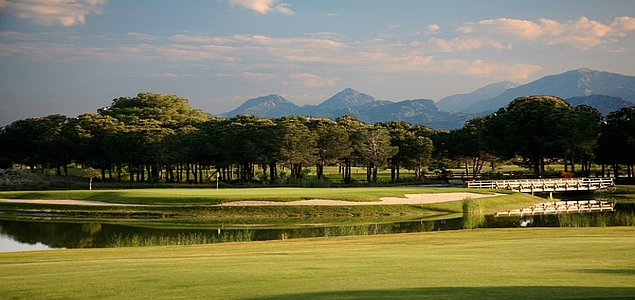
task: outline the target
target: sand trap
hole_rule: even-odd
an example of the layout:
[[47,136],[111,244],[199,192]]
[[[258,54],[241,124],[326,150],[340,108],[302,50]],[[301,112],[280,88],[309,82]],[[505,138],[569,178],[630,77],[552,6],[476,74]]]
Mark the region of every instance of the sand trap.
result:
[[224,203],[221,206],[287,206],[291,205],[320,206],[343,206],[366,205],[392,205],[415,204],[425,204],[445,202],[456,201],[462,200],[466,198],[479,198],[503,195],[504,194],[493,194],[489,195],[473,193],[438,193],[436,194],[405,194],[406,198],[394,197],[385,197],[381,198],[381,201],[373,202],[359,202],[353,201],[331,200],[319,199],[282,202],[274,201],[236,201]]

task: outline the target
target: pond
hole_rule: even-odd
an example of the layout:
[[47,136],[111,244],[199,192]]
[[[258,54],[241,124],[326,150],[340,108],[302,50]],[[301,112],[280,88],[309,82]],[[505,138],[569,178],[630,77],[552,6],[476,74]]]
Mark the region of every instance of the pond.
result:
[[256,241],[318,237],[389,234],[466,229],[471,228],[559,227],[612,226],[635,226],[635,203],[616,203],[614,212],[606,212],[558,215],[522,216],[496,217],[491,215],[469,216],[439,220],[411,220],[400,222],[344,225],[312,224],[287,228],[276,228],[250,227],[226,229],[222,228],[178,229],[153,228],[115,224],[70,222],[42,221],[0,220],[0,252],[72,248],[95,248],[141,246],[202,244],[226,242]]

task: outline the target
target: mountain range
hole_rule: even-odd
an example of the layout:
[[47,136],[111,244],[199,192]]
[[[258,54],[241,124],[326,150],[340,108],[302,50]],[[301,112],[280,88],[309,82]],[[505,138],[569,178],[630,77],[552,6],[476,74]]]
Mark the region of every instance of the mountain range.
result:
[[465,122],[475,117],[487,115],[505,106],[516,98],[531,95],[552,95],[565,99],[571,106],[588,105],[597,109],[604,115],[623,107],[635,105],[635,77],[587,69],[578,69],[555,75],[547,76],[523,85],[507,81],[491,84],[467,94],[459,94],[442,98],[438,102],[428,99],[403,100],[398,102],[379,100],[369,95],[347,88],[327,99],[318,105],[299,106],[278,95],[269,95],[248,100],[232,111],[218,115],[220,117],[232,117],[238,115],[255,115],[260,117],[275,118],[291,115],[298,115],[316,117],[337,118],[344,115],[351,115],[366,123],[373,123],[396,120],[400,120],[415,124],[421,124],[436,129],[453,129],[462,127]]

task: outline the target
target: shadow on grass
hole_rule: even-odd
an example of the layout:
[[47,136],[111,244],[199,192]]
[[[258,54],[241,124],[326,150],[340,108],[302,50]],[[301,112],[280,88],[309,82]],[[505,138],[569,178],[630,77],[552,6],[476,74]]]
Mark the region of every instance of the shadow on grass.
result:
[[[635,269],[585,269],[581,272],[589,273],[610,274],[615,275],[613,274],[622,275],[635,275]],[[635,282],[635,277],[634,280]]]
[[290,294],[248,299],[255,300],[294,299],[344,299],[348,300],[375,299],[635,299],[635,287],[629,288],[594,287],[582,287],[578,286],[562,287],[540,286],[531,287],[523,286],[512,286],[508,287],[459,287],[425,288],[385,290],[345,291],[323,292],[299,294]]

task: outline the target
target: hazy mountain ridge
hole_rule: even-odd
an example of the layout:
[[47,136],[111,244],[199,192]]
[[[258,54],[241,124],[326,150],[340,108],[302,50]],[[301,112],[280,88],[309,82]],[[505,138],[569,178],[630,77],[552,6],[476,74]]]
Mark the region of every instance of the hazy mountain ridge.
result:
[[275,118],[291,115],[297,115],[313,117],[322,117],[334,119],[346,115],[351,115],[366,123],[373,123],[400,120],[415,124],[421,124],[436,129],[453,129],[462,127],[466,121],[478,116],[483,116],[507,105],[517,97],[532,95],[553,95],[564,99],[573,106],[588,105],[597,109],[604,115],[621,108],[635,104],[635,77],[586,69],[579,69],[560,74],[547,76],[524,85],[520,85],[507,81],[491,84],[467,94],[454,95],[443,98],[436,103],[432,100],[426,99],[405,100],[397,102],[378,99],[350,88],[346,88],[318,105],[299,106],[278,95],[269,95],[248,100],[236,109],[218,116],[229,117],[247,114],[270,118]]
[[464,112],[475,113],[490,111],[494,111],[501,107],[504,107],[515,98],[532,95],[551,95],[559,97],[563,99],[588,96],[593,94],[600,95],[605,95],[622,98],[629,101],[635,100],[635,76],[629,76],[613,73],[592,70],[584,68],[582,69],[574,70],[559,74],[546,76],[530,83],[506,90],[498,96],[488,99],[481,100],[474,103],[463,110]]
[[506,90],[520,86],[520,84],[509,81],[502,81],[504,82],[493,83],[467,94],[457,94],[442,98],[436,104],[440,110],[451,111],[462,111],[472,104],[481,100],[488,99],[498,96]]
[[593,107],[596,109],[604,116],[608,115],[609,113],[620,109],[624,107],[633,106],[635,105],[635,102],[626,100],[622,98],[618,97],[614,97],[605,95],[589,95],[591,96],[577,97],[573,97],[564,100],[572,106],[586,105]]
[[377,99],[369,95],[347,88],[331,97],[318,105],[298,106],[278,95],[272,95],[250,99],[234,110],[220,115],[218,117],[230,117],[248,114],[263,117],[275,118],[290,115],[298,115],[314,117],[321,117],[334,119],[346,115],[351,115],[366,123],[373,123],[397,120],[402,120],[414,124],[422,124],[437,129],[451,129],[461,127],[468,120],[477,115],[454,112],[447,112],[439,110],[433,100],[426,99],[406,100],[398,102]]

